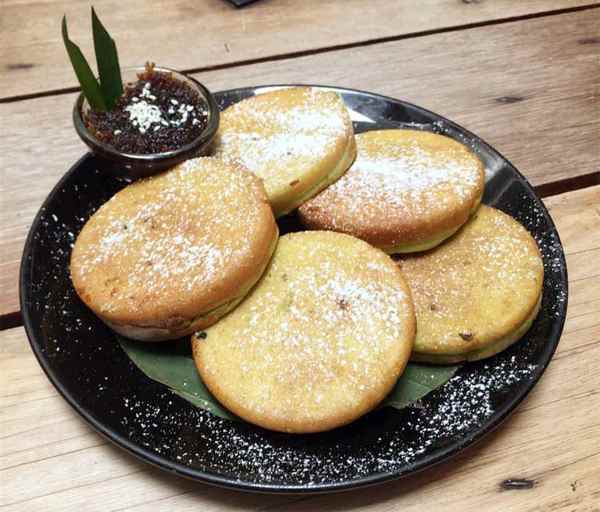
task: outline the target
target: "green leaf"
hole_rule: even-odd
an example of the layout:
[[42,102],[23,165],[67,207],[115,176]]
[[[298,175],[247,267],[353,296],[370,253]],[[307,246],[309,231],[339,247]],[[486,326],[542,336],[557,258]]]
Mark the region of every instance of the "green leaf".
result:
[[213,397],[200,379],[191,355],[191,349],[189,339],[171,343],[151,343],[139,342],[118,336],[117,337],[121,346],[137,367],[150,378],[165,385],[176,394],[198,407],[209,411],[219,417],[232,420],[236,418],[219,404],[217,400]]
[[97,16],[93,6],[91,10],[93,36],[96,58],[100,81],[100,85],[107,108],[110,110],[114,107],[118,99],[123,94],[123,86],[116,44]]
[[107,106],[100,87],[87,61],[83,55],[79,47],[71,41],[68,36],[66,16],[63,16],[62,23],[62,35],[65,46],[74,70],[81,87],[83,93],[92,108],[96,110],[106,110]]
[[439,366],[413,363],[409,363],[404,372],[393,389],[383,402],[381,406],[390,406],[399,409],[401,409],[417,401],[436,389],[440,387],[453,377],[460,366]]
[[[190,341],[186,339],[172,343],[144,343],[117,336],[122,347],[137,367],[150,378],[165,385],[173,392],[199,408],[207,410],[220,417],[232,420],[241,420],[221,406],[217,400],[210,393],[198,375],[191,353]],[[458,370],[459,366],[438,366],[409,363],[394,388],[381,405],[401,409],[422,398],[448,381]]]

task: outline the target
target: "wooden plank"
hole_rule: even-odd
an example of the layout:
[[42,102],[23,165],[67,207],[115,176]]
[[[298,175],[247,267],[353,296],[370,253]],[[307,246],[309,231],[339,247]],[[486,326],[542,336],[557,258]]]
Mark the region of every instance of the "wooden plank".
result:
[[[535,184],[543,184],[600,171],[600,103],[598,99],[600,76],[597,72],[597,58],[600,41],[596,36],[600,18],[600,8],[582,12],[399,41],[372,46],[204,73],[197,76],[215,90],[262,83],[319,82],[364,89],[405,99],[429,108],[455,120],[481,136],[503,153]],[[18,311],[17,288],[17,270],[26,233],[37,209],[56,181],[85,150],[71,126],[71,110],[75,95],[67,94],[0,105],[0,117],[11,130],[0,139],[0,154],[7,155],[0,170],[0,316]],[[505,55],[510,55],[515,65],[507,75]],[[523,100],[507,104],[506,98]]]
[[[95,8],[117,42],[122,66],[135,66],[150,60],[180,69],[205,68],[353,43],[498,20],[596,4],[590,0],[529,0],[525,2],[498,0],[491,2],[443,0],[422,0],[417,8],[399,0],[345,0],[342,5],[334,0],[297,0],[261,1],[242,10],[236,10],[222,0],[195,1],[181,0],[159,1],[133,0],[125,2],[110,0],[96,0]],[[48,0],[41,2],[18,0],[2,0],[2,29],[0,33],[0,95],[5,98],[71,87],[77,84],[66,55],[60,33],[61,15],[67,13],[71,36],[93,63],[88,3],[71,0]]]
[[[376,512],[436,510],[442,503],[445,510],[504,512],[509,509],[522,512],[561,511],[595,511],[600,498],[600,392],[600,278],[595,267],[587,265],[576,269],[577,280],[571,281],[570,304],[566,328],[556,355],[542,380],[520,408],[498,431],[450,462],[409,478],[347,495],[354,508]],[[0,441],[0,478],[3,484],[0,503],[8,511],[28,510],[63,511],[143,511],[167,512],[286,509],[290,511],[339,510],[339,496],[296,497],[250,495],[217,489],[179,479],[138,462],[94,433],[65,405],[45,379],[34,379],[30,388],[22,389],[23,375],[31,375],[37,364],[29,348],[22,327],[0,332],[0,423],[2,430]],[[569,257],[600,250],[599,230],[586,228],[599,225],[600,214],[597,210],[600,186],[549,198],[546,202],[553,213]],[[525,478],[534,481],[533,489],[517,491],[500,491],[501,482],[511,478]],[[30,399],[32,391],[48,398],[40,400],[37,408]],[[15,385],[22,390],[22,402],[12,396]],[[61,427],[48,428],[45,418],[50,418]],[[11,422],[11,435],[6,437],[4,429],[7,421]],[[580,318],[589,318],[582,326]]]
[[[215,89],[270,83],[325,83],[372,91],[413,102],[456,121],[488,141],[515,164],[535,186],[592,173],[600,173],[600,152],[597,147],[600,136],[600,75],[598,71],[600,8],[584,12],[478,28],[339,51],[317,55],[196,75]],[[513,63],[509,73],[507,55]],[[595,183],[600,184],[600,174]]]

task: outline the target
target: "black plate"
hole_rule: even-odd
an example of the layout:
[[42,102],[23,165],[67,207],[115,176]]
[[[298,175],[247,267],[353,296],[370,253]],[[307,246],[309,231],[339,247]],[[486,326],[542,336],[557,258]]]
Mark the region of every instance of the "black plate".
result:
[[[70,283],[68,268],[71,245],[83,224],[97,208],[126,184],[104,174],[93,157],[87,154],[73,166],[52,191],[34,221],[25,246],[20,276],[22,316],[32,347],[43,369],[61,394],[89,424],[127,451],[157,466],[200,481],[240,489],[271,492],[319,492],[346,489],[394,479],[425,468],[452,456],[496,427],[519,404],[542,375],[556,348],[564,323],[567,304],[567,270],[560,240],[547,210],[522,175],[496,151],[474,135],[442,117],[405,102],[355,90],[335,89],[340,92],[352,113],[356,131],[408,125],[446,134],[472,147],[486,163],[487,181],[484,202],[504,210],[524,224],[537,239],[546,265],[542,311],[523,340],[494,358],[464,366],[454,379],[416,405],[400,411],[390,408],[380,409],[346,427],[328,433],[297,436],[271,432],[243,423],[229,422],[198,409],[142,374],[130,361],[116,341],[114,334],[79,301]],[[268,87],[236,89],[217,94],[223,108]],[[296,229],[293,217],[281,221],[283,230]]]

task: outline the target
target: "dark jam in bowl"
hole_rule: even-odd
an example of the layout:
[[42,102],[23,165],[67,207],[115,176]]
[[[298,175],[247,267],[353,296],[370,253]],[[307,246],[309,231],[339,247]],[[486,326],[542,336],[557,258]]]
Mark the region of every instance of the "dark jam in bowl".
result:
[[149,65],[143,73],[138,73],[138,81],[125,85],[125,90],[112,111],[88,110],[83,116],[86,127],[98,140],[113,147],[118,151],[130,154],[154,154],[176,150],[194,141],[204,131],[208,121],[208,107],[201,95],[188,84],[176,78],[170,73],[155,70]]

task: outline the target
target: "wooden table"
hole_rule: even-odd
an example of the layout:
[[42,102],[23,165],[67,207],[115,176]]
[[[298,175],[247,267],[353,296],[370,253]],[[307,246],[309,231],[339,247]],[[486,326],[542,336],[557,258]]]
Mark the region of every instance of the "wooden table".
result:
[[[421,0],[417,2],[381,0],[263,0],[238,11],[222,0],[117,1],[96,0],[95,7],[119,44],[122,66],[136,65],[147,59],[193,73],[214,90],[254,84],[301,82],[354,87],[405,99],[447,116],[482,136],[515,163],[537,188],[557,224],[567,254],[570,288],[568,320],[557,354],[538,386],[502,428],[452,461],[404,480],[342,495],[307,497],[251,495],[218,489],[176,478],[140,463],[99,437],[64,403],[42,373],[29,348],[20,321],[17,284],[18,265],[26,233],[37,209],[55,182],[85,150],[73,132],[70,117],[76,84],[62,45],[59,24],[63,11],[69,16],[71,37],[90,55],[88,3],[71,0],[2,0],[0,23],[0,170],[1,176],[0,221],[0,510],[153,511],[310,510],[431,511],[600,511],[600,2],[577,0]],[[513,477],[531,480],[534,486],[524,490],[502,490],[502,482]]]

